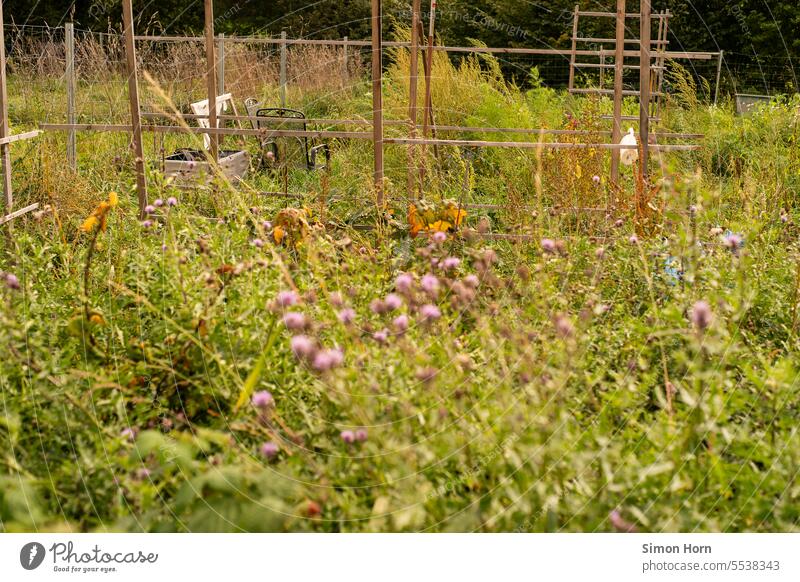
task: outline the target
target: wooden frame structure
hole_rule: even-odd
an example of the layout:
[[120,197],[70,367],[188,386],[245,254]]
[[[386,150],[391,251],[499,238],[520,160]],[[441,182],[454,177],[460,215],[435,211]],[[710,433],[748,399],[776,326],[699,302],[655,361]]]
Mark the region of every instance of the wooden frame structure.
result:
[[[624,95],[641,93],[622,90],[623,59],[627,57],[639,57],[640,81],[642,86],[640,125],[641,170],[645,173],[649,151],[685,151],[700,147],[692,144],[650,144],[649,107],[651,58],[650,38],[628,41],[624,39],[625,0],[617,0],[617,13],[576,12],[576,16],[617,16],[617,33],[615,52],[614,124],[610,134],[612,143],[596,143],[464,140],[460,139],[438,139],[436,131],[580,136],[588,133],[577,130],[563,130],[512,128],[481,128],[454,126],[436,126],[431,101],[431,76],[434,51],[465,52],[480,52],[496,54],[558,54],[570,57],[572,78],[576,64],[575,58],[582,55],[593,56],[604,55],[603,51],[580,50],[574,45],[570,51],[556,51],[545,49],[443,47],[434,45],[436,0],[431,0],[429,28],[424,51],[425,92],[422,125],[420,129],[417,92],[418,64],[416,57],[411,59],[408,121],[383,119],[382,60],[384,47],[395,46],[408,47],[413,55],[418,54],[424,36],[420,16],[420,0],[413,0],[411,43],[384,42],[382,36],[382,0],[371,0],[372,41],[328,41],[279,39],[243,39],[239,37],[226,37],[223,42],[279,42],[283,48],[290,44],[311,44],[353,46],[371,46],[372,120],[304,120],[308,123],[319,122],[370,127],[372,131],[323,131],[284,129],[292,120],[275,119],[276,129],[219,128],[219,121],[230,119],[243,120],[240,116],[217,115],[216,108],[209,108],[208,128],[171,125],[142,124],[142,118],[152,119],[163,115],[140,112],[135,46],[135,40],[204,40],[206,53],[206,82],[210,104],[215,101],[219,87],[218,68],[214,31],[213,0],[204,0],[205,18],[205,37],[163,37],[135,36],[131,0],[123,0],[123,12],[131,120],[130,125],[80,124],[41,124],[40,128],[47,131],[115,131],[132,133],[140,214],[147,203],[147,190],[142,141],[142,132],[205,134],[210,137],[212,145],[209,157],[216,164],[220,136],[226,135],[272,137],[301,137],[363,139],[372,141],[374,153],[373,181],[378,205],[382,208],[384,200],[384,144],[408,146],[408,196],[413,197],[417,179],[421,191],[424,178],[424,163],[418,163],[418,154],[424,159],[426,147],[453,146],[498,147],[529,149],[602,149],[612,151],[612,178],[617,179],[619,151],[628,147],[619,144],[622,100]],[[384,136],[384,125],[408,125],[410,136],[388,138]],[[658,58],[713,58],[711,53],[670,53],[663,49],[658,51]],[[641,0],[642,30],[650,30],[650,0]],[[697,139],[697,134],[663,134],[659,137],[678,139]],[[641,50],[625,51],[625,42],[636,42]],[[664,38],[666,26],[659,28],[659,39]],[[191,115],[180,115],[181,119],[199,118]]]
[[15,211],[13,198],[12,173],[10,146],[13,143],[33,138],[42,132],[38,130],[13,135],[10,128],[8,110],[8,99],[6,73],[5,41],[3,19],[3,2],[0,0],[0,162],[2,166],[2,185],[4,196],[4,212],[0,217],[0,225],[8,223],[14,219],[37,209],[39,205],[35,203]]

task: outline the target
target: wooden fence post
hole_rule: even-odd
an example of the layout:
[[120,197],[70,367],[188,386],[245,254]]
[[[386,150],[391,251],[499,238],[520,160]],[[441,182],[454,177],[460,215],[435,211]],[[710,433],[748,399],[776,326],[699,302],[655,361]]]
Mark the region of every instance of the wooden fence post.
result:
[[343,87],[346,87],[349,79],[349,67],[348,44],[348,35],[343,38],[344,42],[343,47],[343,61],[342,65],[343,71],[342,70]]
[[[9,137],[11,132],[9,127],[8,110],[7,86],[6,79],[6,61],[4,35],[3,20],[2,0],[0,0],[0,139]],[[0,144],[0,157],[2,160],[2,178],[5,206],[5,214],[9,214],[12,210],[13,206],[13,194],[11,178],[11,166],[10,149],[8,144]]]
[[218,95],[225,95],[225,47],[224,32],[218,36],[217,63]]
[[384,172],[383,145],[382,79],[382,0],[372,0],[371,4],[372,12],[372,82],[374,162],[374,183],[379,211],[383,209],[384,198],[383,184]]
[[[612,136],[612,143],[616,144],[620,142],[622,134],[622,126],[623,80],[625,31],[626,0],[617,0],[616,21],[615,69],[614,82]],[[611,154],[611,179],[614,183],[618,182],[619,176],[620,150],[614,149]]]
[[[217,89],[216,66],[214,28],[214,21],[213,0],[205,0],[204,4],[205,22],[206,74],[208,101],[209,128],[213,130],[218,129],[217,110]],[[210,156],[215,164],[219,159],[219,134],[215,132],[209,134],[210,152]]]
[[[66,70],[65,74],[67,97],[67,124],[76,124],[75,98],[76,92],[75,51],[74,24],[70,22],[65,24],[65,40]],[[67,156],[69,167],[73,170],[77,170],[76,138],[76,134],[75,130],[70,130],[67,135]]]
[[147,188],[145,171],[140,110],[137,75],[137,68],[132,5],[132,0],[123,0],[123,13],[125,44],[128,79],[129,101],[130,107],[133,145],[135,160],[135,166],[140,220],[145,217],[145,208],[148,202]]
[[646,177],[648,172],[649,148],[650,103],[651,89],[650,83],[651,71],[651,0],[641,0],[640,7],[640,134],[640,171],[642,177]]
[[717,105],[719,93],[723,60],[723,50],[720,50],[718,59],[716,79],[714,101],[714,105]]
[[576,51],[578,31],[579,13],[579,5],[576,4],[574,8],[573,26],[570,56],[570,66],[568,84],[568,91],[571,93],[574,87],[574,82],[576,59]]
[[[414,140],[417,136],[417,102],[418,80],[419,38],[419,29],[421,0],[412,0],[412,18],[410,54],[409,91],[409,125],[410,137]],[[416,157],[416,148],[414,144],[410,144],[408,150],[407,195],[410,203],[415,197]]]
[[281,107],[285,108],[287,104],[286,94],[287,78],[287,61],[288,57],[287,52],[287,34],[284,29],[281,33],[280,56],[280,95]]

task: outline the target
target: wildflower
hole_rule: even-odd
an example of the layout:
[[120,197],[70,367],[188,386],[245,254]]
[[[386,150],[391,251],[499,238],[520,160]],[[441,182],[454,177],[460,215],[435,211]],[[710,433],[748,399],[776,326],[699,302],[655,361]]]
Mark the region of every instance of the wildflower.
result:
[[276,301],[279,307],[288,307],[296,305],[299,301],[299,297],[297,293],[293,291],[281,291],[277,296]]
[[141,226],[146,229],[152,228],[153,224],[152,220],[147,219],[143,221],[142,220]]
[[713,227],[708,233],[712,236],[718,236],[722,234],[723,233],[723,229],[719,227]]
[[385,330],[379,330],[373,334],[373,339],[377,342],[382,344],[387,342],[388,340],[388,332]]
[[624,221],[621,219],[617,219],[614,224],[616,226],[614,227],[620,228],[624,225]]
[[265,230],[271,230],[273,226],[271,221],[263,221],[262,224],[262,228]]
[[409,325],[409,321],[408,317],[404,314],[403,314],[396,317],[393,321],[393,325],[398,333],[403,333],[408,330]]
[[442,268],[447,271],[457,269],[461,262],[459,258],[453,257],[446,257],[442,263]]
[[393,293],[389,293],[384,300],[384,304],[388,311],[392,311],[400,308],[403,302],[401,297]]
[[257,408],[261,409],[265,409],[272,405],[274,401],[272,394],[268,391],[264,390],[265,391],[259,391],[253,394],[251,401],[252,405]]
[[415,376],[418,380],[422,382],[429,383],[433,381],[438,373],[437,369],[429,366],[429,367],[420,368],[416,371]]
[[423,290],[427,293],[432,296],[436,296],[438,294],[439,286],[439,281],[437,277],[428,273],[427,275],[423,276],[421,280],[421,286]]
[[146,207],[145,205],[144,212],[147,214],[152,214],[156,212],[156,207],[152,205],[147,205]]
[[554,240],[545,238],[541,240],[541,246],[543,251],[547,253],[551,254],[556,252],[556,244]]
[[402,293],[406,293],[409,292],[413,284],[413,280],[412,276],[406,273],[401,273],[396,279],[395,284],[396,290]]
[[435,321],[441,317],[441,312],[438,307],[432,304],[424,304],[420,309],[420,313],[422,317],[425,321]]
[[786,213],[782,213],[780,217],[781,222],[785,224],[786,222],[787,224],[789,220],[789,216]]
[[335,307],[340,307],[344,305],[344,298],[339,291],[330,293],[329,298],[330,303]]
[[345,430],[340,433],[340,437],[343,442],[347,444],[352,444],[355,440],[355,434],[350,430]]
[[268,441],[261,445],[260,450],[261,455],[269,459],[270,459],[276,456],[280,450],[278,445],[272,441]]
[[573,324],[567,316],[563,314],[558,314],[554,319],[554,326],[557,333],[561,338],[566,339],[572,336],[574,329]]
[[130,427],[126,427],[120,433],[123,438],[130,441],[134,441],[136,437],[136,431],[135,429]]
[[374,299],[370,304],[370,309],[373,313],[378,314],[382,314],[387,310],[384,301],[380,299]]
[[321,351],[316,354],[313,360],[312,365],[316,370],[321,372],[328,371],[342,364],[343,360],[343,355],[341,351],[337,349],[329,349]]
[[475,274],[471,274],[464,277],[463,282],[468,288],[474,289],[478,287],[480,283],[479,279]]
[[743,237],[728,230],[723,237],[723,243],[726,248],[731,251],[735,252],[743,246]]
[[634,533],[636,529],[635,525],[629,522],[623,518],[619,511],[615,509],[609,515],[609,520],[611,524],[617,531],[625,533]]
[[600,259],[604,258],[605,254],[605,249],[602,247],[598,247],[595,251],[595,258]]
[[167,200],[167,205],[170,207],[174,207],[178,205],[178,200],[174,197],[169,197]]
[[118,195],[114,192],[110,192],[107,201],[103,201],[98,204],[87,219],[83,222],[80,228],[81,232],[92,232],[95,227],[99,225],[100,230],[105,232],[107,224],[107,218],[110,210],[118,205]]
[[150,475],[150,471],[149,469],[145,467],[140,467],[142,468],[138,468],[135,474],[137,479],[143,480],[144,479],[149,477]]
[[638,244],[639,240],[637,236],[634,234],[635,235],[631,235],[628,239],[630,244],[634,245]]
[[314,352],[314,345],[311,339],[304,335],[297,335],[292,337],[290,343],[292,351],[296,357],[310,357]]
[[163,200],[159,198],[160,199],[156,199],[153,204],[156,207],[161,207],[164,205],[164,201]]
[[355,437],[356,441],[361,442],[362,442],[366,441],[368,437],[368,432],[364,429],[358,429],[355,433]]
[[601,179],[599,175],[595,175],[592,177],[592,181],[596,184],[598,185],[601,183]]
[[351,324],[355,320],[356,314],[354,310],[350,308],[347,308],[340,310],[337,317],[342,324],[347,325]]
[[18,279],[14,274],[10,273],[6,273],[4,276],[5,282],[8,288],[14,290],[20,290],[20,283]]
[[264,245],[264,244],[263,240],[259,238],[254,238],[251,244],[256,247],[261,249]]
[[709,327],[713,319],[713,315],[709,303],[703,299],[694,304],[691,310],[691,320],[693,324],[698,330],[703,331]]
[[432,239],[434,243],[439,244],[443,244],[447,239],[447,234],[442,231],[438,231],[433,234]]
[[283,320],[284,325],[290,330],[295,331],[300,330],[306,327],[307,323],[305,315],[301,313],[297,312],[289,312],[284,315]]

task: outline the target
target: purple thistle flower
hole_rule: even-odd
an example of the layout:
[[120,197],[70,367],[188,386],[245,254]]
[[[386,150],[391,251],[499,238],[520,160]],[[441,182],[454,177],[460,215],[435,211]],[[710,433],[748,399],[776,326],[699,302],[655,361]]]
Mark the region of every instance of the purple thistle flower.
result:
[[624,519],[618,510],[613,510],[609,515],[609,520],[611,524],[617,531],[627,533],[633,533],[637,531],[635,525]]
[[600,259],[604,258],[605,254],[605,249],[602,247],[598,247],[595,251],[595,257],[599,259]]
[[459,258],[455,257],[446,257],[442,263],[442,267],[445,271],[454,270],[458,268],[461,262]]
[[420,313],[424,321],[435,321],[441,317],[441,312],[438,307],[432,304],[424,304],[420,309]]
[[594,175],[592,178],[592,179],[594,183],[599,185],[601,183],[601,179],[599,175]]
[[342,364],[343,362],[343,353],[338,349],[326,349],[328,350],[323,350],[317,353],[313,360],[312,365],[315,369],[322,372],[330,370]]
[[126,427],[120,432],[121,436],[127,440],[132,441],[134,441],[136,437],[136,431],[135,429],[130,427]]
[[152,227],[153,225],[153,221],[148,219],[147,219],[143,221],[142,222],[141,224],[143,228],[148,229]]
[[421,286],[423,290],[427,293],[432,296],[436,296],[438,294],[439,286],[439,281],[437,277],[431,274],[427,274],[421,278]]
[[262,224],[262,228],[266,230],[271,230],[273,225],[272,224],[270,221],[263,221]]
[[344,304],[344,299],[341,293],[339,291],[330,293],[329,298],[331,304],[335,307],[342,307]]
[[174,197],[169,197],[167,200],[167,205],[171,207],[174,207],[178,205],[178,200]]
[[379,330],[373,334],[373,339],[377,342],[382,344],[387,342],[388,340],[388,332],[385,330]]
[[708,302],[704,300],[700,300],[694,304],[691,310],[691,320],[693,324],[698,330],[703,331],[709,327],[713,319],[713,314],[710,306]]
[[301,313],[297,312],[287,312],[283,318],[283,323],[289,330],[296,331],[300,330],[306,327],[307,323],[305,315]]
[[299,301],[299,297],[297,293],[293,291],[282,291],[278,294],[276,299],[278,306],[283,307],[288,307],[296,305]]
[[554,326],[557,333],[560,337],[565,339],[571,337],[574,331],[573,325],[569,318],[566,315],[560,314],[554,318]]
[[254,239],[253,239],[251,244],[256,247],[258,248],[262,248],[264,246],[264,242],[260,238],[256,238]]
[[361,442],[362,442],[366,441],[368,437],[368,432],[364,429],[358,429],[355,433],[355,437],[356,441]]
[[266,458],[270,459],[276,456],[280,450],[278,445],[271,441],[269,441],[262,444],[260,448],[260,454]]
[[388,311],[392,311],[398,309],[402,306],[403,302],[402,298],[398,295],[393,293],[389,293],[384,300],[384,304]]
[[406,293],[410,291],[413,284],[413,279],[411,275],[406,273],[402,273],[396,277],[395,286],[397,290],[402,293]]
[[352,444],[355,440],[355,434],[350,430],[345,430],[340,433],[340,437],[343,442],[347,444]]
[[21,286],[17,276],[11,273],[6,273],[4,276],[6,284],[9,289],[15,290],[19,290]]
[[624,225],[624,221],[621,219],[617,219],[614,224],[615,227],[619,228],[623,226]]
[[354,310],[350,308],[344,308],[338,312],[337,316],[340,322],[345,325],[349,325],[353,323],[355,319],[356,315]]
[[432,239],[434,243],[439,244],[443,244],[447,239],[447,235],[446,233],[441,231],[436,231],[433,235]]
[[160,199],[156,199],[153,204],[156,207],[161,207],[164,205],[164,201],[163,200],[159,198]]
[[291,338],[290,343],[292,351],[296,357],[302,358],[312,356],[315,350],[314,343],[308,336],[302,335],[296,335]]
[[272,395],[269,391],[264,390],[254,393],[251,399],[251,403],[254,407],[262,409],[266,409],[274,403],[274,399]]
[[639,243],[639,241],[638,237],[634,234],[635,235],[631,235],[628,239],[630,244],[635,245]]
[[479,276],[472,274],[466,276],[463,280],[464,285],[471,289],[474,289],[478,287],[480,283]]
[[541,246],[543,251],[549,254],[552,254],[556,252],[556,242],[551,239],[546,238],[541,240]]
[[147,214],[152,214],[156,212],[156,207],[152,205],[148,205],[144,208],[144,212]]
[[384,302],[380,299],[374,299],[370,304],[370,309],[373,313],[378,314],[382,314],[387,310]]
[[407,315],[403,314],[396,317],[393,321],[393,325],[395,329],[398,333],[403,333],[408,330],[409,324],[409,319]]
[[743,237],[740,235],[731,232],[727,232],[723,238],[723,243],[725,247],[734,252],[738,250],[743,244]]

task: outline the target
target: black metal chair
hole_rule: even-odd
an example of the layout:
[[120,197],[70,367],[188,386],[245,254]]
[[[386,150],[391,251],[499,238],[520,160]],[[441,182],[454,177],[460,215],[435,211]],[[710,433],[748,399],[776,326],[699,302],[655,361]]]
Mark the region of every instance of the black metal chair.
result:
[[[306,136],[283,138],[277,138],[266,136],[261,139],[261,164],[274,167],[281,165],[291,165],[296,159],[309,171],[324,169],[329,167],[331,156],[329,145],[325,143],[314,145],[314,141]],[[300,127],[303,131],[307,131],[307,126],[305,114],[297,110],[285,108],[265,108],[251,97],[244,102],[253,128],[260,131],[266,131],[278,128],[294,129]],[[290,144],[295,144],[294,151],[300,153],[292,154],[290,147],[279,148],[277,139],[284,139]],[[324,155],[325,164],[318,164],[318,158],[320,154]],[[275,123],[274,119],[286,120],[287,124]],[[273,155],[269,160],[269,153]]]

